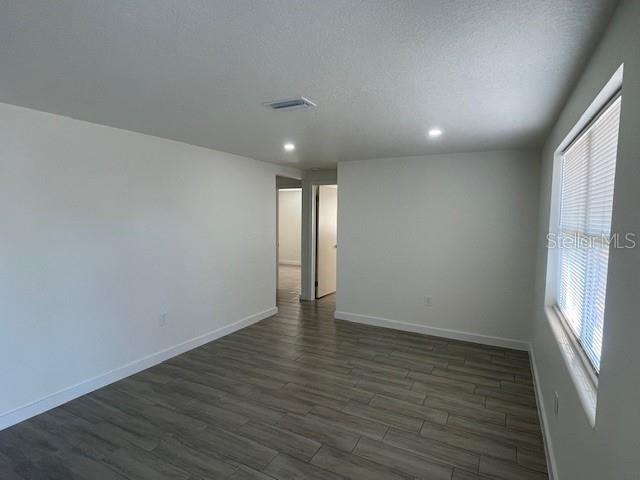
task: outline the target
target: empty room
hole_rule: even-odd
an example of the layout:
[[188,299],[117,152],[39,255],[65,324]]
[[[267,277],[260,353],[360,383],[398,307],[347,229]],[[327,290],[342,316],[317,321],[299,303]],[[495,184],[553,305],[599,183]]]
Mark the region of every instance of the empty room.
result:
[[640,0],[105,0],[0,0],[0,480],[640,480],[640,139]]

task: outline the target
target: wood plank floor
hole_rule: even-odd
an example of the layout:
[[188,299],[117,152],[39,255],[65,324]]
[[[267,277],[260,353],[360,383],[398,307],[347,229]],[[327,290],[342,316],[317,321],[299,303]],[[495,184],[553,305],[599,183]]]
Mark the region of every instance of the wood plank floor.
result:
[[195,480],[208,479],[257,480],[282,479],[419,479],[453,480],[494,479],[547,479],[546,468],[528,358],[525,353],[332,320],[334,301],[332,295],[314,303],[298,303],[291,270],[281,279],[280,314],[0,432],[0,476],[3,480],[58,479],[174,479]]

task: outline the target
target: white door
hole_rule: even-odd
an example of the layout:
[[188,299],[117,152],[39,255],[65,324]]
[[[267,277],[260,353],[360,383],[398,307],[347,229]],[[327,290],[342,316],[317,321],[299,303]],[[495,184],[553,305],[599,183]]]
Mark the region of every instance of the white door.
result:
[[316,297],[318,298],[336,292],[336,267],[337,245],[337,185],[322,185],[318,187],[317,208],[317,259],[316,274],[317,280]]

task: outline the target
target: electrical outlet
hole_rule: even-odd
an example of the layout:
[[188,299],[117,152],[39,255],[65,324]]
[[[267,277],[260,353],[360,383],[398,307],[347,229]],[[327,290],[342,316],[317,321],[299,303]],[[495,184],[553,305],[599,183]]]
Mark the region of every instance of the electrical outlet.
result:
[[554,392],[554,415],[557,416],[558,416],[559,410],[559,396],[558,392]]
[[424,297],[424,306],[427,307],[431,307],[432,305],[432,297],[429,295]]
[[162,313],[159,317],[159,326],[163,327],[166,325],[167,321],[167,315],[166,313]]

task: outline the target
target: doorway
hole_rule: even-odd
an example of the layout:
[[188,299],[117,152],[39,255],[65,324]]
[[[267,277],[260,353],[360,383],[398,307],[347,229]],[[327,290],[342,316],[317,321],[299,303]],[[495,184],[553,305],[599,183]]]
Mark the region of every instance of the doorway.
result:
[[315,284],[315,296],[316,300],[336,292],[337,243],[337,185],[318,185],[316,193],[316,244],[315,248],[316,256],[315,271],[316,275]]
[[301,291],[302,229],[302,186],[300,180],[277,176],[276,181],[277,228],[276,269],[276,299],[277,303],[294,301],[299,299]]

